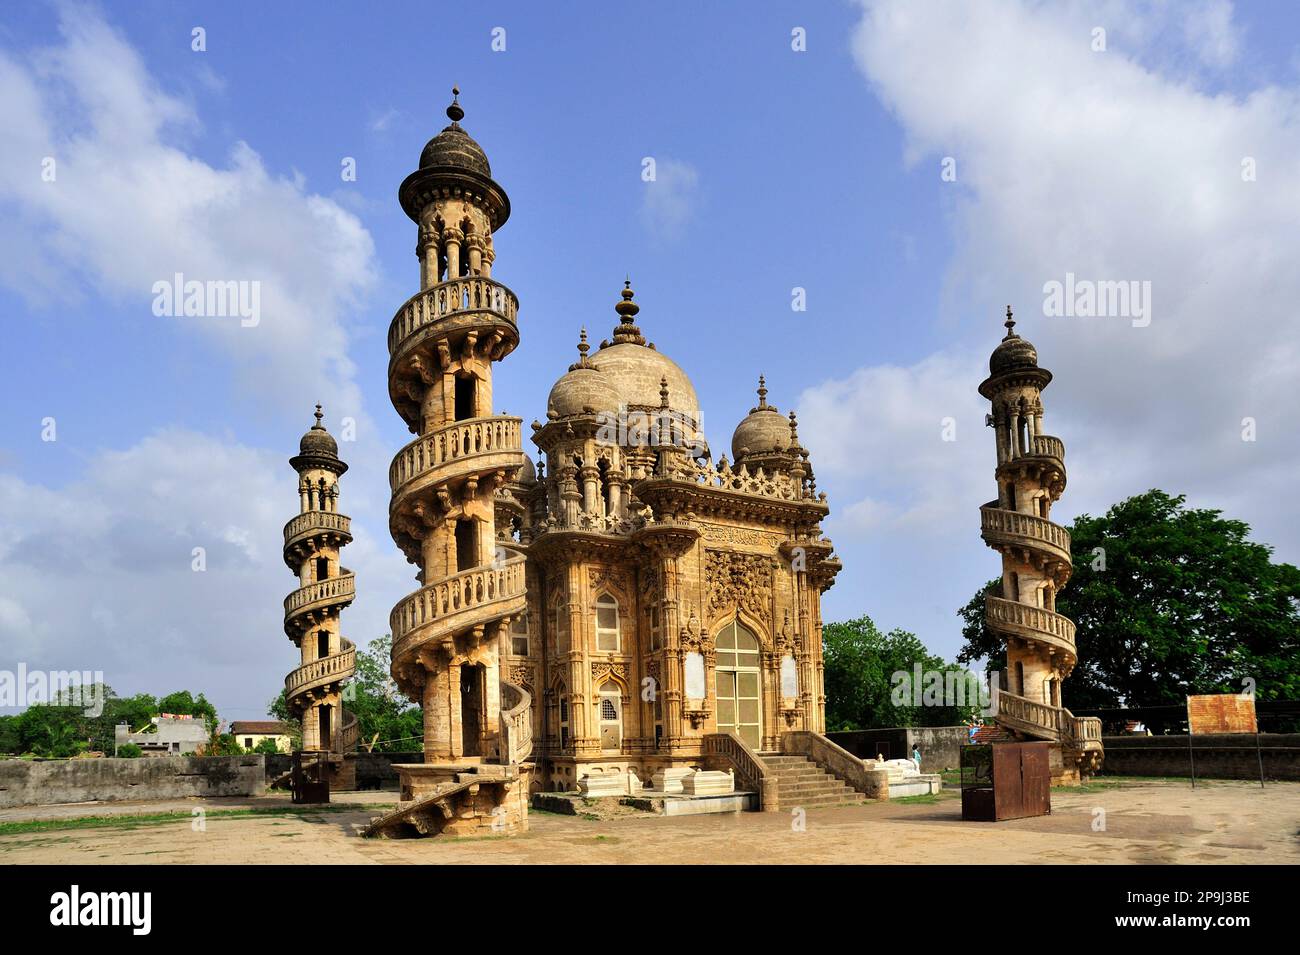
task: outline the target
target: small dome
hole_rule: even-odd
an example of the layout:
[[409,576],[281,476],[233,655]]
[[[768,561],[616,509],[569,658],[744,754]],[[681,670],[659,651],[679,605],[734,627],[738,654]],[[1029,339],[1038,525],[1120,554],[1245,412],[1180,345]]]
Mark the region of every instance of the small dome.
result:
[[587,355],[589,348],[585,327],[581,331],[578,347],[579,359],[552,387],[548,400],[548,415],[552,412],[559,417],[588,413],[616,413],[619,409],[619,394],[612,381],[589,361]]
[[531,485],[536,483],[536,469],[534,463],[526,453],[524,456],[524,464],[519,470],[515,479],[515,483],[527,485]]
[[596,412],[617,413],[620,400],[618,391],[607,375],[592,366],[580,366],[572,369],[559,379],[552,388],[548,400],[548,408],[560,416],[565,416]]
[[791,444],[791,425],[775,406],[769,405],[766,400],[767,391],[764,380],[760,375],[758,392],[760,401],[740,423],[735,430],[732,440],[733,459],[739,460],[747,454],[763,454],[787,451]]
[[330,435],[321,422],[323,417],[321,406],[317,404],[315,414],[317,421],[303,436],[300,441],[300,455],[307,456],[311,455],[337,457],[338,447],[334,438]]
[[421,170],[436,167],[447,167],[469,170],[490,179],[491,173],[490,166],[484,150],[458,123],[465,113],[458,103],[458,89],[453,88],[454,98],[446,113],[453,121],[426,144],[422,152],[419,165]]
[[1023,368],[1036,368],[1038,360],[1037,352],[1034,345],[1014,332],[1014,321],[1010,307],[1008,305],[1006,326],[1008,330],[1007,334],[990,356],[989,365],[991,374],[998,374]]

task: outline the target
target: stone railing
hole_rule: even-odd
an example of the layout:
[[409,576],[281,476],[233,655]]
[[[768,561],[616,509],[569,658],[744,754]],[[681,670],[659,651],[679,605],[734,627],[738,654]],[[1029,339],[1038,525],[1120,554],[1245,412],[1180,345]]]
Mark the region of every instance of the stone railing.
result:
[[285,545],[292,541],[309,533],[322,531],[338,533],[350,537],[350,517],[339,513],[315,510],[310,510],[296,516],[286,523],[283,533]]
[[390,489],[395,492],[404,484],[426,474],[447,462],[478,454],[522,451],[522,419],[517,417],[492,416],[458,421],[439,428],[409,443],[398,452],[389,468]]
[[321,603],[335,603],[350,602],[355,597],[355,574],[345,568],[341,568],[342,572],[340,576],[313,583],[292,592],[283,600],[286,620],[308,607]]
[[803,730],[783,733],[781,737],[781,753],[803,756],[856,791],[873,800],[888,800],[888,773],[853,755],[824,736],[815,732]]
[[508,764],[524,763],[532,754],[532,731],[531,694],[523,687],[503,681],[500,685],[501,692],[500,705],[500,720],[501,758]]
[[1004,632],[1010,630],[1016,635],[1031,639],[1037,639],[1075,653],[1075,623],[1063,615],[1032,605],[993,596],[986,596],[985,613],[986,622],[992,629]]
[[714,761],[721,760],[733,769],[738,780],[745,789],[759,794],[760,806],[763,811],[775,811],[779,809],[778,782],[765,763],[734,732],[706,734],[702,740],[702,755]]
[[981,507],[982,534],[986,539],[990,537],[1005,538],[1011,537],[1025,539],[1030,547],[1037,543],[1051,549],[1069,561],[1071,556],[1071,536],[1065,528],[1046,519],[1037,516],[1000,508],[992,504]]
[[780,472],[766,472],[760,467],[751,472],[746,464],[734,468],[724,460],[716,465],[687,461],[672,468],[667,476],[675,480],[687,481],[708,487],[791,501],[805,499],[809,494],[807,489],[794,481],[790,476]]
[[422,328],[460,312],[485,311],[504,319],[513,325],[517,323],[518,299],[506,286],[482,276],[469,276],[440,283],[415,295],[400,307],[390,325],[387,338],[390,354],[396,353],[403,341]]
[[460,572],[429,584],[400,601],[390,613],[390,629],[392,637],[394,660],[403,649],[403,642],[414,630],[448,617],[458,612],[473,609],[498,601],[523,597],[525,593],[525,556],[514,556],[495,566],[489,565]]
[[1031,700],[1001,689],[996,696],[996,719],[999,723],[1040,738],[1059,740],[1067,731],[1067,710]]
[[1095,741],[1099,746],[1102,739],[1102,722],[1100,718],[1094,717],[1075,717],[1071,715],[1072,733],[1076,740],[1086,744]]
[[355,672],[355,647],[350,640],[342,639],[344,648],[338,653],[312,660],[291,671],[285,678],[286,695],[291,699],[310,686],[326,683],[345,678]]
[[1065,450],[1063,441],[1058,437],[1047,435],[1035,435],[1030,444],[1030,450],[1033,455],[1050,457],[1064,463]]
[[343,722],[338,734],[336,750],[345,754],[357,751],[359,740],[359,723],[355,714],[348,710],[343,709]]

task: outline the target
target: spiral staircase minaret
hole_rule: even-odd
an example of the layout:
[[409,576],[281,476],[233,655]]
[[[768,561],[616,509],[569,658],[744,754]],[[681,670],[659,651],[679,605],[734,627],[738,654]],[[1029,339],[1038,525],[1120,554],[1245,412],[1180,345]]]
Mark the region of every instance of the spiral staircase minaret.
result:
[[500,643],[507,638],[511,620],[525,612],[525,557],[517,545],[496,529],[495,498],[526,463],[522,448],[522,419],[493,412],[491,369],[519,344],[516,295],[492,277],[495,235],[509,217],[509,198],[493,179],[484,150],[459,126],[464,113],[456,98],[446,112],[452,122],[425,146],[418,169],[398,189],[402,208],[417,225],[421,289],[398,309],[389,330],[389,389],[393,404],[416,438],[397,453],[390,469],[390,531],[409,561],[417,566],[420,587],[391,610],[392,674],[400,689],[424,708],[424,763],[524,763],[531,750],[531,698],[526,689],[506,682],[500,668]]
[[337,455],[337,444],[322,424],[321,405],[316,405],[316,422],[301,440],[299,454],[289,460],[299,475],[300,513],[285,525],[283,554],[286,565],[298,575],[300,584],[284,601],[284,630],[300,653],[300,664],[285,677],[285,695],[290,708],[302,719],[302,750],[321,755],[328,765],[331,789],[353,789],[354,765],[343,756],[357,749],[358,731],[356,716],[343,707],[343,683],[355,672],[355,646],[340,633],[340,613],[355,597],[355,575],[340,564],[341,548],[351,541],[350,518],[338,512],[339,480],[348,467]]
[[998,498],[981,507],[981,534],[986,544],[1001,554],[1003,568],[1000,592],[986,597],[985,616],[987,628],[1007,642],[1007,684],[998,694],[996,721],[1015,738],[1046,740],[1053,744],[1053,770],[1059,781],[1072,782],[1100,767],[1102,758],[1101,727],[1098,719],[1074,717],[1062,704],[1061,686],[1076,664],[1075,624],[1056,610],[1056,595],[1070,579],[1073,569],[1069,531],[1050,520],[1050,510],[1066,488],[1063,441],[1042,432],[1043,407],[1040,394],[1052,379],[1051,372],[1039,366],[1036,348],[1014,331],[1015,322],[1009,306],[1006,315],[1007,333],[990,358],[990,375],[979,387],[980,394],[992,403],[988,423],[996,432]]

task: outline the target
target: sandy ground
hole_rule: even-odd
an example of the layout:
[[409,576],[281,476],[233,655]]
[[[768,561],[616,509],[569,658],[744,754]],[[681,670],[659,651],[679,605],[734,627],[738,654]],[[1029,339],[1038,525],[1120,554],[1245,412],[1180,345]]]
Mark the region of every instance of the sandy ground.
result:
[[[1186,782],[1128,781],[1092,791],[1054,790],[1051,816],[993,824],[962,822],[959,798],[947,792],[931,803],[879,803],[807,810],[802,831],[793,812],[666,818],[647,815],[599,820],[531,813],[529,834],[514,838],[375,840],[358,838],[357,832],[395,793],[338,794],[333,803],[343,811],[293,814],[286,797],[83,805],[0,811],[0,822],[121,814],[122,825],[0,835],[0,863],[213,863],[222,864],[435,863],[620,863],[625,864],[756,863],[1181,863],[1300,863],[1300,783],[1208,783],[1193,791]],[[211,814],[200,832],[189,820],[132,826],[130,815],[175,810],[189,812],[199,805],[210,812],[253,807],[285,809],[284,815],[222,818]]]

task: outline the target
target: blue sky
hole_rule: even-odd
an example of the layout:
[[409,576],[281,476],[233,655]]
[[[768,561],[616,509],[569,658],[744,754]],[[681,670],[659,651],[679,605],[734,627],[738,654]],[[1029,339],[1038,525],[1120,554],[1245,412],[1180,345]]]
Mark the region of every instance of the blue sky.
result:
[[[459,83],[465,120],[513,202],[493,273],[520,295],[522,345],[495,374],[498,409],[543,418],[548,387],[572,359],[579,325],[604,338],[624,274],[632,276],[646,334],[693,376],[714,452],[725,450],[762,371],[779,408],[797,407],[846,570],[825,599],[827,620],[869,613],[882,627],[906,627],[949,658],[961,645],[956,610],[998,566],[978,538],[978,506],[993,496],[991,440],[975,390],[1009,302],[1057,380],[1046,394],[1047,430],[1067,441],[1071,483],[1057,512],[1065,520],[1156,485],[1245,519],[1289,561],[1300,557],[1291,487],[1297,455],[1294,239],[1299,206],[1296,14],[1287,4],[882,4],[498,4],[482,9],[423,4],[36,4],[6,11],[0,46],[0,296],[5,361],[0,383],[0,576],[0,647],[32,667],[100,669],[119,692],[205,689],[230,719],[258,717],[294,660],[280,627],[280,600],[294,582],[278,556],[279,526],[295,512],[295,476],[286,462],[319,399],[332,426],[344,414],[359,421],[342,503],[359,531],[344,560],[359,572],[359,596],[343,630],[361,644],[385,631],[388,608],[412,583],[386,532],[387,461],[409,437],[387,401],[385,330],[396,308],[416,290],[415,234],[394,198]],[[258,279],[266,289],[262,324],[153,315],[151,284],[180,271],[193,278]],[[1153,282],[1153,323],[1046,318],[1042,285],[1065,274]],[[190,571],[192,546],[207,548],[208,571]],[[1243,417],[1258,419],[1258,441],[1239,440]],[[1243,183],[1239,163],[1257,157],[1259,180]],[[642,182],[642,158],[656,158],[659,181]],[[807,289],[807,312],[791,311],[792,288]],[[57,181],[40,181],[45,156],[57,160]],[[343,158],[356,158],[357,181],[340,179]],[[205,28],[207,51],[191,50],[192,28]],[[956,159],[957,181],[940,178],[943,157]],[[791,50],[793,28],[806,30],[807,51]],[[945,417],[956,421],[957,441],[939,439]],[[57,441],[42,441],[44,418],[56,419]],[[1106,29],[1106,50],[1089,49],[1097,25]]]

